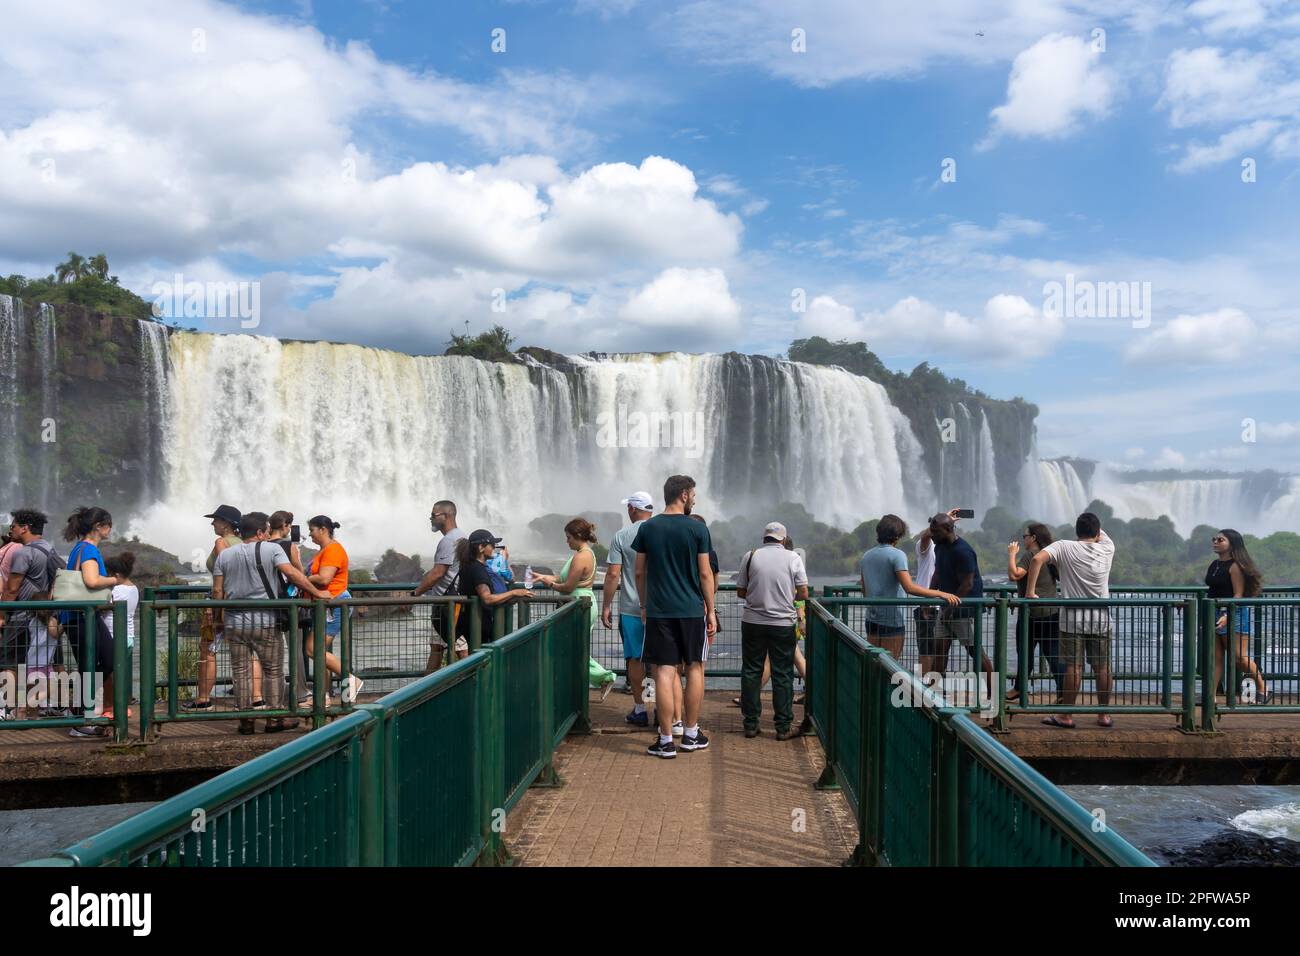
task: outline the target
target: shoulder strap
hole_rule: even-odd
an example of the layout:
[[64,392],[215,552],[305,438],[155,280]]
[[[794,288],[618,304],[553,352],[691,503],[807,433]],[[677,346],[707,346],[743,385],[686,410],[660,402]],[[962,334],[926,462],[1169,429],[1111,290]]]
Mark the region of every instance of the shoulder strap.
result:
[[256,543],[254,553],[254,561],[257,571],[267,595],[269,599],[276,599],[277,595],[272,589],[267,575],[260,561],[260,549],[263,542],[260,541]]
[[747,555],[744,568],[747,588],[751,582],[750,579],[752,560],[754,555],[754,550],[751,550]]

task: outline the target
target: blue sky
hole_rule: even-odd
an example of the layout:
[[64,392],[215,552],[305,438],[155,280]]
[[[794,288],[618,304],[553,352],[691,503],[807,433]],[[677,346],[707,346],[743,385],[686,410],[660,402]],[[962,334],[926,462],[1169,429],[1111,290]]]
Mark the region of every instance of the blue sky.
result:
[[[738,350],[779,354],[798,336],[864,339],[895,369],[928,361],[996,396],[1022,395],[1040,405],[1040,450],[1148,467],[1300,470],[1300,408],[1290,370],[1300,346],[1296,222],[1300,201],[1300,9],[1275,0],[1062,0],[881,2],[756,0],[522,0],[465,4],[143,2],[118,10],[55,0],[13,14],[17,43],[0,52],[0,270],[44,274],[69,249],[106,253],[123,282],[148,296],[158,281],[259,282],[259,334],[344,340],[423,353],[440,351],[449,330],[507,324],[522,341],[564,350]],[[1044,286],[1070,275],[1084,283],[1151,283],[1151,319],[1047,314]],[[231,318],[185,320],[215,331],[240,331]],[[944,160],[955,160],[956,181],[941,181]]]

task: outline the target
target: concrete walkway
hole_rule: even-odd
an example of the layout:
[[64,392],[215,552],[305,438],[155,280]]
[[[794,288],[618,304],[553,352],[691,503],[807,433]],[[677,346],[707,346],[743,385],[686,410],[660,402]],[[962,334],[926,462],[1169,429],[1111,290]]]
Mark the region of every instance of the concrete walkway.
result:
[[813,735],[777,743],[770,720],[770,699],[764,698],[763,736],[744,739],[740,711],[729,703],[735,692],[709,692],[700,726],[710,739],[710,748],[664,760],[646,755],[654,731],[628,727],[623,718],[632,705],[632,697],[617,693],[591,706],[592,736],[570,736],[556,753],[556,767],[565,784],[558,789],[531,789],[506,821],[506,846],[516,862],[530,866],[801,866],[840,865],[856,845],[856,825],[841,794],[812,787],[825,762]]

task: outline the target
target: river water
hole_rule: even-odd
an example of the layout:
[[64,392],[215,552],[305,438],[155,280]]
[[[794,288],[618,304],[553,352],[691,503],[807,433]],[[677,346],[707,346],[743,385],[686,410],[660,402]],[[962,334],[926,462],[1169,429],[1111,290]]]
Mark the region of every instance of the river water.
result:
[[1166,862],[1160,849],[1180,850],[1191,847],[1226,831],[1240,830],[1268,837],[1280,837],[1300,841],[1300,786],[1133,786],[1069,785],[1061,788],[1092,813],[1098,808],[1105,810],[1105,824],[1161,864]]

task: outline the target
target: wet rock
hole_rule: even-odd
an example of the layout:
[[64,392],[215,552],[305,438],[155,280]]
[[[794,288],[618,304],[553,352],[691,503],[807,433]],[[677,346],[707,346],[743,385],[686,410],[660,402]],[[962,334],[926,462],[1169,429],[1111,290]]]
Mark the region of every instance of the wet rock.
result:
[[1241,830],[1227,830],[1197,845],[1182,849],[1156,848],[1151,852],[1166,860],[1170,866],[1230,867],[1236,866],[1249,867],[1267,866],[1288,867],[1300,866],[1300,842],[1282,838],[1271,838]]

